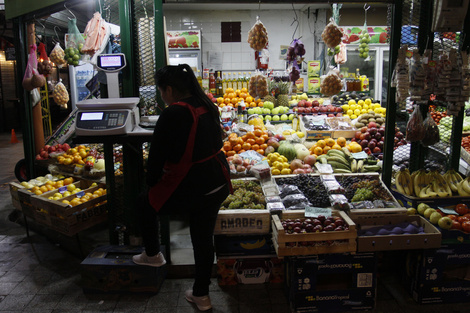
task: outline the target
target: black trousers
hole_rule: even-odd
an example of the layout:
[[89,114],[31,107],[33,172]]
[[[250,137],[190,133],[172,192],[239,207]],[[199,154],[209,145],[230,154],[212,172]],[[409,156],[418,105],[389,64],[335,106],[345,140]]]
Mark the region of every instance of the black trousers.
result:
[[195,262],[195,281],[193,285],[193,296],[200,296],[208,295],[213,263],[214,263],[214,249],[213,236],[215,224],[220,206],[229,194],[229,188],[227,184],[225,186],[213,194],[195,197],[190,196],[184,197],[173,195],[158,213],[153,209],[148,200],[147,191],[143,192],[138,199],[139,216],[141,227],[143,242],[147,255],[151,256],[155,255],[160,251],[159,232],[159,214],[185,214],[189,215],[190,229],[190,235],[192,243]]

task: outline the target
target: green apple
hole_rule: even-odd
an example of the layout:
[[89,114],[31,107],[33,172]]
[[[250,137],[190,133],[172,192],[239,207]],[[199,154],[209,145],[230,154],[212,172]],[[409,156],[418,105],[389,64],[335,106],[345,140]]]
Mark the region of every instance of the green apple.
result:
[[263,114],[270,114],[271,112],[272,111],[268,108],[263,108]]
[[279,121],[280,119],[279,115],[274,115],[272,118],[273,121]]
[[253,108],[251,108],[247,110],[247,113],[251,115],[254,114],[255,114],[255,109]]
[[262,114],[263,109],[260,107],[256,107],[255,109],[254,107],[255,113],[256,114]]
[[417,212],[416,208],[411,207],[407,209],[407,215],[416,215],[417,213]]
[[439,219],[438,224],[439,227],[443,229],[451,229],[452,227],[453,222],[452,219],[446,216]]
[[266,115],[264,119],[266,121],[271,121],[272,119],[271,115]]
[[285,121],[289,120],[288,119],[288,118],[287,114],[282,114],[280,118],[280,120]]
[[289,116],[289,120],[293,121],[292,120],[294,119],[295,115],[296,114],[290,114]]
[[424,212],[424,217],[428,219],[430,219],[430,217],[432,214],[432,213],[436,212],[436,210],[432,208],[427,208]]
[[273,115],[279,114],[281,109],[279,108],[281,107],[276,107],[275,109],[274,107],[271,111],[271,114],[275,114]]
[[431,207],[428,204],[424,203],[419,203],[417,207],[417,210],[420,215],[424,215],[425,210]]
[[442,215],[438,212],[436,211],[431,214],[429,219],[432,224],[437,225],[439,221],[442,217]]

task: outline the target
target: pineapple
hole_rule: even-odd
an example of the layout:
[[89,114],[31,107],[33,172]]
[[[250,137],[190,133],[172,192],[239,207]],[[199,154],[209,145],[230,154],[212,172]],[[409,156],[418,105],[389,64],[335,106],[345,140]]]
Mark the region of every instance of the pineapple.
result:
[[277,106],[277,101],[275,97],[277,86],[278,82],[277,84],[275,81],[268,80],[268,95],[264,97],[263,101],[269,101],[273,103],[275,105],[273,106]]
[[277,106],[289,106],[289,97],[288,99],[289,87],[290,83],[288,82],[279,82],[278,85],[279,90],[279,94],[277,97]]

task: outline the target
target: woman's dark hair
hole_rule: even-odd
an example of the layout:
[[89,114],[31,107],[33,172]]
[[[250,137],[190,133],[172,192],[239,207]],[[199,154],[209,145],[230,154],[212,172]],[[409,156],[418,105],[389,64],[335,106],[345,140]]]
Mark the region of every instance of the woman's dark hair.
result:
[[181,64],[177,65],[168,65],[157,70],[155,77],[156,86],[165,89],[169,86],[179,94],[183,95],[188,93],[201,101],[203,105],[207,107],[210,113],[216,121],[218,123],[220,123],[219,116],[219,112],[218,108],[205,93],[199,83],[191,67],[187,64]]

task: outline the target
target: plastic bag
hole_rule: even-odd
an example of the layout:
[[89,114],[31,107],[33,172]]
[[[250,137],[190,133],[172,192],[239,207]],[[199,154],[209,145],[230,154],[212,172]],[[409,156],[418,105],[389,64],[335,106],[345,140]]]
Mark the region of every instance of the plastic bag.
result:
[[249,43],[251,48],[257,51],[261,51],[262,50],[267,46],[268,42],[268,36],[267,31],[263,24],[260,20],[258,16],[256,22],[253,26],[248,33],[248,37],[247,42]]
[[265,76],[261,74],[256,74],[250,78],[249,87],[249,94],[255,97],[263,98],[264,97],[269,94],[268,93],[267,80]]
[[36,51],[37,46],[35,44],[30,46],[29,56],[28,61],[22,83],[23,88],[28,91],[30,91],[34,89],[35,88],[32,84],[32,79],[33,75],[36,70],[37,66],[37,62]]
[[431,116],[430,112],[428,112],[426,117],[423,123],[424,125],[424,130],[425,134],[423,139],[421,141],[422,145],[427,147],[435,144],[439,142],[440,140],[440,135],[438,126],[434,120]]
[[69,95],[64,84],[62,82],[58,82],[54,87],[52,95],[55,102],[59,105],[65,108],[67,107],[67,104],[69,100]]
[[61,68],[66,65],[65,54],[65,53],[61,46],[60,47],[60,43],[56,43],[55,47],[54,47],[49,56],[51,61],[57,65],[57,67]]
[[334,57],[336,65],[337,64],[343,64],[347,62],[347,54],[346,45],[343,43],[342,42],[339,46],[339,51]]
[[295,185],[292,185],[284,184],[280,186],[279,187],[280,193],[279,195],[281,199],[282,199],[289,195],[296,194],[302,194],[302,193],[299,188]]
[[334,48],[340,44],[343,34],[339,27],[336,24],[333,19],[330,19],[330,21],[325,28],[322,33],[321,36],[326,45],[330,48]]
[[81,52],[82,49],[85,42],[85,40],[83,36],[80,32],[78,28],[76,22],[78,21],[75,19],[70,19],[68,22],[68,31],[69,37],[68,39],[66,48],[75,48],[79,50]]
[[30,91],[31,98],[32,104],[33,107],[40,102],[41,98],[41,96],[39,90],[36,88],[34,88],[34,89]]
[[323,95],[328,96],[332,96],[338,94],[341,90],[343,86],[342,82],[339,76],[339,72],[337,68],[332,68],[325,77],[321,79],[321,86],[320,90]]
[[37,65],[37,69],[39,73],[47,77],[49,75],[52,73],[52,65],[49,60],[49,58],[46,52],[45,45],[41,42],[38,47],[39,57],[39,61]]
[[414,105],[414,110],[407,124],[406,135],[406,140],[412,142],[420,141],[424,138],[425,134],[425,130],[422,116],[421,111],[419,105]]

